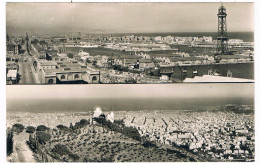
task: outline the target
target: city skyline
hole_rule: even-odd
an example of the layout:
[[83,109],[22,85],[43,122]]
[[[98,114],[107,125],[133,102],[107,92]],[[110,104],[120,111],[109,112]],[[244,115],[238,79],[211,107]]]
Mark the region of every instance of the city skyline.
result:
[[[33,34],[42,34],[65,33],[71,32],[94,33],[140,33],[145,32],[149,33],[184,32],[217,32],[217,12],[221,3],[7,3],[6,8],[6,20],[7,33],[22,33],[29,31]],[[224,3],[223,4],[227,9],[227,28],[228,32],[236,32],[241,31],[250,32],[254,32],[254,3]]]

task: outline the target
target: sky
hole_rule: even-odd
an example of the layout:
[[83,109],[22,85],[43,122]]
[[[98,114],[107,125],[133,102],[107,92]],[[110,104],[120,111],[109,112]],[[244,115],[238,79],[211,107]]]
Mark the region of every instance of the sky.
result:
[[[7,3],[6,8],[6,20],[7,32],[24,32],[29,31],[32,33],[63,33],[72,32],[95,33],[140,33],[145,32],[149,33],[166,32],[217,32],[217,15],[218,9],[221,3],[180,3],[174,2],[176,3]],[[227,10],[227,27],[229,32],[246,31],[254,31],[254,3],[245,3],[237,2],[235,3],[223,3]]]
[[96,84],[88,85],[30,85],[10,86],[6,86],[6,95],[7,99],[49,99],[56,98],[63,99],[70,98],[68,99],[81,98],[249,98],[254,99],[254,84],[250,83],[216,83],[204,83],[202,84],[131,84],[110,84],[94,85]]

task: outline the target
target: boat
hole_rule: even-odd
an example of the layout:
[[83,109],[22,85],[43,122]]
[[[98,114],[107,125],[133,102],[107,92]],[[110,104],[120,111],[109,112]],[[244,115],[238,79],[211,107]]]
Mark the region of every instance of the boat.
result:
[[198,72],[199,71],[195,70],[194,69],[193,74],[198,74]]
[[185,69],[181,71],[184,73],[187,73],[187,70]]
[[214,72],[213,75],[216,76],[221,76],[221,74],[217,72]]

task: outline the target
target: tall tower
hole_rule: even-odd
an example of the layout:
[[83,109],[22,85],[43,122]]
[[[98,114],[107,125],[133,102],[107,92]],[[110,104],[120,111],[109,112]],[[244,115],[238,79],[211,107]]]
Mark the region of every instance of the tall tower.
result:
[[226,18],[227,14],[226,13],[226,9],[223,5],[222,3],[220,7],[218,10],[218,15],[217,13],[218,19],[218,26],[217,43],[217,53],[220,54],[224,55],[227,54],[228,50],[228,38],[227,31]]

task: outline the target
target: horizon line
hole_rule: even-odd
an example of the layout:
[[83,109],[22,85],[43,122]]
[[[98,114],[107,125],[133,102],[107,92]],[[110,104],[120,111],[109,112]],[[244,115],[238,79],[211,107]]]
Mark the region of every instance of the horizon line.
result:
[[[156,32],[82,32],[79,31],[75,32],[70,32],[54,33],[35,33],[40,35],[43,34],[51,35],[54,34],[61,34],[74,33],[78,33],[80,32],[82,34],[155,34],[159,33],[163,34],[172,33],[219,33],[216,31],[204,31],[206,32],[202,31],[185,31],[181,32],[183,31],[171,32],[158,32],[160,31]],[[255,31],[228,31],[230,32],[226,32],[229,33],[255,33]],[[8,32],[6,31],[7,34],[12,34],[16,32]],[[27,31],[27,33],[30,33],[30,31]]]

